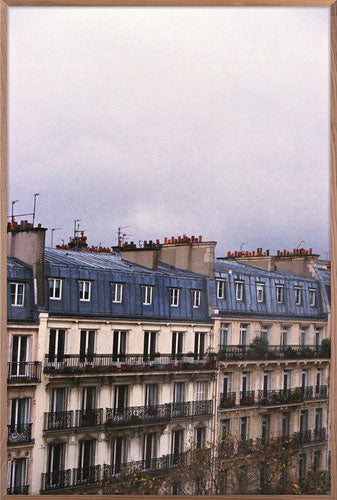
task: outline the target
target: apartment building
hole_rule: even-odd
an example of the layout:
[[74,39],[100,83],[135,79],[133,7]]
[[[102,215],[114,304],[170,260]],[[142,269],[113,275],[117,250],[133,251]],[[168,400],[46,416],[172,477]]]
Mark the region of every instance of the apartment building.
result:
[[[24,383],[25,396],[31,394],[34,421],[31,438],[21,453],[29,452],[26,473],[22,493],[45,494],[99,493],[103,477],[113,480],[148,471],[165,474],[187,450],[192,440],[201,448],[229,433],[238,435],[242,449],[247,450],[255,440],[267,440],[279,436],[291,439],[298,452],[298,475],[303,478],[310,466],[324,469],[328,468],[329,404],[329,353],[323,341],[329,337],[326,299],[328,272],[314,277],[296,275],[286,271],[270,271],[232,260],[214,259],[215,242],[203,242],[201,237],[165,239],[163,244],[146,241],[141,249],[129,243],[103,253],[80,244],[56,249],[44,248],[40,241],[44,236],[43,229],[34,232],[38,266],[34,266],[32,255],[25,256],[23,241],[28,230],[15,227],[16,247],[21,249],[20,258],[29,262],[32,266],[9,257],[9,297],[18,303],[10,306],[23,321],[19,328],[28,332],[22,304],[32,305],[29,333],[32,337],[32,357],[23,359],[13,339],[13,328],[9,323],[9,371],[18,362],[20,369],[36,358],[40,376],[31,387]],[[22,288],[13,286],[26,280],[25,293],[31,292],[30,298],[21,303]],[[12,279],[10,267],[14,263],[26,277]],[[13,382],[9,382],[9,401],[11,396]],[[12,463],[8,454],[10,472]]]

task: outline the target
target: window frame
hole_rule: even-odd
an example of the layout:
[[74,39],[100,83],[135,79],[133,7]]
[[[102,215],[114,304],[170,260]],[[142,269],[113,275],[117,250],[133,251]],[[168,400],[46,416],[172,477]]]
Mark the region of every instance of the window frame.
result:
[[[90,302],[91,300],[91,289],[92,285],[91,281],[87,280],[78,280],[79,290],[79,300],[82,302]],[[88,298],[85,298],[86,289],[86,285],[88,285]],[[81,288],[81,283],[82,285],[82,291]]]
[[309,288],[309,301],[310,307],[316,307],[316,289],[314,288]]
[[191,290],[192,294],[192,307],[195,308],[200,308],[201,304],[201,290],[196,289],[192,289],[194,290]]
[[[222,278],[220,279],[216,279],[216,298],[222,300],[226,300],[226,280]],[[221,289],[222,287],[222,294],[220,294]]]
[[180,295],[180,288],[175,287],[171,287],[169,288],[170,300],[170,307],[179,307]]
[[[63,278],[50,278],[49,276],[48,281],[49,287],[49,300],[62,300]],[[59,297],[55,296],[56,284],[56,283],[58,280],[60,284],[59,289]],[[52,292],[53,292],[51,296],[51,291],[50,282],[53,282]]]
[[[264,303],[265,301],[265,284],[263,283],[256,283],[256,292],[257,302],[260,303]],[[259,292],[262,292],[262,294],[261,298],[259,298]]]
[[152,305],[153,297],[153,285],[141,285],[142,297],[142,305]]
[[[10,285],[11,307],[24,307],[24,303],[25,303],[24,299],[25,293],[25,283],[19,282],[15,282],[11,281]],[[12,287],[14,284],[15,288],[14,294],[12,293]],[[21,295],[22,300],[20,304],[18,301],[18,299]],[[20,295],[19,290],[20,285],[22,288],[22,292]],[[14,296],[14,304],[12,300],[13,298],[13,294]]]
[[296,286],[294,287],[295,299],[295,305],[300,306],[302,305],[302,295],[303,287]]
[[[244,281],[242,280],[235,280],[235,297],[237,302],[244,302]],[[240,294],[239,291],[239,290],[241,290]]]
[[118,282],[113,282],[111,283],[112,287],[112,303],[119,303],[119,304],[123,302],[123,295],[124,283]]
[[[279,304],[283,304],[284,302],[284,285],[280,284],[277,284],[276,287],[276,295],[277,303]],[[278,299],[282,298],[281,299],[281,300]],[[279,295],[280,292],[280,297]]]

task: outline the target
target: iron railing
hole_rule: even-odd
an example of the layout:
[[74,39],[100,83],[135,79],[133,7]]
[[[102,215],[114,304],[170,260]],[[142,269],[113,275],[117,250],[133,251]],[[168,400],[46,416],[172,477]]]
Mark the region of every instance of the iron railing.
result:
[[101,480],[101,465],[94,465],[89,467],[79,468],[73,469],[73,478],[72,485],[75,486],[99,483]]
[[28,495],[29,487],[29,485],[18,485],[20,486],[15,486],[7,488],[7,495]]
[[289,389],[267,390],[258,390],[258,404],[268,406],[282,404],[288,404],[300,402],[313,399],[313,389],[312,385],[307,387],[297,387]]
[[249,345],[220,345],[219,348],[218,359],[223,361],[232,360],[243,360],[248,359],[252,360],[257,359],[292,359],[307,358],[305,359],[314,358],[329,358],[331,353],[322,346],[310,345],[278,345],[256,346],[253,347]]
[[36,383],[41,382],[41,362],[36,361],[34,362],[21,362],[15,363],[11,362],[7,363],[8,367],[7,374],[7,383]]
[[237,446],[237,453],[240,454],[247,454],[253,451],[253,444],[254,443],[253,439],[242,438],[238,441]]
[[8,436],[7,441],[9,445],[23,443],[27,443],[32,441],[31,435],[32,423],[28,423],[24,424],[11,424],[7,426],[8,428]]
[[99,426],[103,425],[103,409],[101,408],[99,409],[92,409],[80,410],[76,410],[76,414],[75,425],[77,427],[92,427]]
[[314,398],[320,399],[324,399],[328,398],[328,387],[327,385],[323,385],[319,386],[315,385],[317,386],[314,386],[314,391],[313,396],[314,394]]
[[236,392],[229,392],[225,393],[221,393],[220,396],[220,401],[219,408],[230,408],[236,405]]
[[316,442],[323,442],[327,440],[327,436],[326,429],[324,428],[313,429],[313,441]]
[[44,369],[44,373],[53,374],[85,374],[96,373],[154,371],[199,370],[214,370],[216,367],[216,354],[210,354],[199,355],[189,354],[163,354],[155,355],[133,354],[123,355],[123,360],[117,360],[118,356],[111,354],[93,354],[90,361],[82,361],[79,354],[64,354],[62,358],[51,360],[47,353]]
[[255,392],[253,391],[240,391],[240,406],[251,406],[255,404]]
[[64,411],[44,413],[44,431],[49,431],[58,430],[69,429],[73,427],[73,411]]
[[62,470],[46,473],[42,473],[41,482],[41,492],[57,490],[72,487],[72,472],[70,468],[66,470]]

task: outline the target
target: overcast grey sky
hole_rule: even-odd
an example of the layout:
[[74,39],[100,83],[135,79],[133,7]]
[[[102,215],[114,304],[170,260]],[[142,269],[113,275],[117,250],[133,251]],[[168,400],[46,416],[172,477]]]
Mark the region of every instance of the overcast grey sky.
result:
[[329,8],[30,8],[10,7],[9,12],[9,201],[18,200],[15,213],[31,212],[34,192],[41,192],[37,206],[37,221],[49,228],[64,228],[54,233],[54,245],[73,234],[73,219],[81,219],[90,244],[116,245],[117,226],[129,226],[130,240],[136,241],[183,235],[203,235],[204,239],[218,241],[217,256],[229,250],[262,248],[291,249],[300,245],[312,248],[324,257],[329,245]]

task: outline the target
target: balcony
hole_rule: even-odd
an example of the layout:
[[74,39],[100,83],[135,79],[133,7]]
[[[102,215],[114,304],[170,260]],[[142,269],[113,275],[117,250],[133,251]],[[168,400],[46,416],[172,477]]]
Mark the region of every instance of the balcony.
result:
[[313,395],[313,386],[307,387],[298,387],[290,389],[270,390],[258,390],[258,405],[269,406],[296,403],[304,402],[303,401],[315,399]]
[[258,346],[252,347],[248,345],[237,345],[233,346],[223,345],[219,346],[218,360],[223,361],[250,360],[264,360],[287,359],[296,359],[329,358],[330,354],[321,346],[311,345],[301,346],[303,345],[279,346],[271,345],[265,346]]
[[223,409],[230,408],[236,405],[236,392],[228,392],[226,393],[221,393],[220,396],[220,403],[219,408]]
[[81,410],[76,410],[76,416],[75,427],[94,427],[103,425],[103,408],[99,409]]
[[29,487],[29,485],[22,485],[18,486],[14,486],[9,488],[7,488],[7,495],[28,495]]
[[130,373],[158,371],[181,371],[216,370],[216,355],[212,354],[199,355],[189,354],[180,354],[174,355],[170,354],[150,355],[137,354],[131,355],[121,355],[117,356],[112,354],[101,355],[97,354],[93,354],[85,359],[78,354],[65,354],[61,360],[51,359],[49,355],[46,355],[46,360],[43,372],[50,375],[66,374],[73,375],[87,375],[101,373],[107,374],[112,373]]
[[13,363],[11,362],[7,363],[8,367],[7,374],[7,383],[10,384],[33,383],[41,382],[41,362],[36,361],[34,362],[27,362]]
[[57,412],[50,412],[44,414],[44,431],[52,431],[69,429],[73,427],[73,411],[61,411]]
[[255,405],[255,395],[254,391],[240,391],[240,406],[251,406]]
[[168,422],[173,419],[178,418],[200,416],[211,416],[213,411],[213,404],[212,400],[206,400],[202,401],[196,401],[177,403],[170,403],[161,405],[130,407],[120,409],[106,408],[106,425],[111,427],[120,426],[134,426],[153,423]]
[[32,423],[27,423],[25,424],[16,424],[12,425],[12,424],[8,425],[8,433],[7,444],[12,446],[14,445],[26,443],[32,443],[31,433]]
[[273,437],[267,436],[263,438],[259,438],[255,441],[258,445],[262,446],[267,443],[279,444],[281,446],[285,447],[300,448],[304,445],[325,442],[327,439],[326,428],[321,428],[319,429],[309,430],[305,430],[297,432],[292,435],[286,435],[278,437]]
[[42,473],[41,478],[41,492],[51,492],[57,490],[68,488],[72,486],[72,473],[71,468],[67,470],[63,470],[52,472],[46,473]]
[[248,454],[252,452],[253,450],[253,443],[254,443],[253,439],[241,438],[238,442],[237,449],[237,453],[240,454]]
[[313,429],[313,436],[312,440],[316,443],[323,442],[327,441],[327,436],[326,429],[324,428]]
[[314,388],[314,392],[313,397],[316,399],[327,399],[328,397],[328,387],[327,385],[324,385],[320,386],[315,386]]
[[90,466],[85,468],[81,468],[73,469],[73,479],[72,484],[74,487],[83,485],[100,483],[101,479],[101,468],[100,464],[95,466]]

